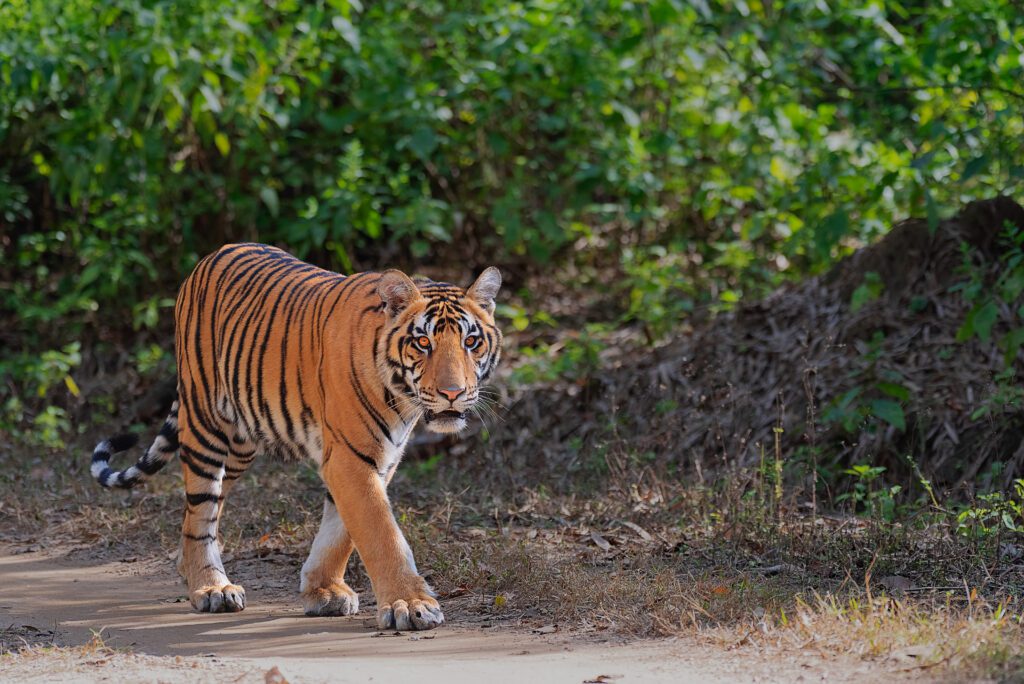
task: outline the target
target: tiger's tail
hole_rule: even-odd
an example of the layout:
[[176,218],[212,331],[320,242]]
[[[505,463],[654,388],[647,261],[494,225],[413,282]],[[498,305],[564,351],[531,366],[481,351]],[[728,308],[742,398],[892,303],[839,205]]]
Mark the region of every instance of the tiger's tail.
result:
[[138,435],[130,433],[115,436],[101,442],[95,448],[92,455],[91,473],[101,486],[109,488],[131,488],[144,481],[157,472],[173,457],[179,448],[177,419],[178,413],[178,401],[174,401],[167,418],[151,446],[134,464],[123,470],[113,470],[109,464],[111,457],[115,454],[129,449],[138,443]]

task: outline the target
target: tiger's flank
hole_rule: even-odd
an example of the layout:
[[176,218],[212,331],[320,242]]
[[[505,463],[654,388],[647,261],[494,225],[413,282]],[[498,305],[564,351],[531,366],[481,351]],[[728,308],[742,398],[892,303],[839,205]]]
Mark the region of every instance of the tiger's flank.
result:
[[104,487],[130,488],[145,481],[178,453],[184,474],[186,507],[178,564],[195,610],[206,612],[240,611],[246,607],[245,590],[228,579],[221,559],[217,528],[228,492],[259,454],[270,453],[315,461],[327,489],[321,524],[301,573],[301,599],[307,615],[349,615],[358,612],[358,594],[344,582],[346,565],[356,549],[368,571],[377,603],[377,625],[382,629],[431,629],[443,624],[444,615],[430,587],[417,571],[413,555],[393,515],[386,491],[414,427],[422,419],[428,430],[454,434],[465,428],[468,413],[487,408],[482,389],[500,359],[502,336],[494,321],[495,298],[502,282],[497,268],[487,268],[468,289],[423,279],[413,280],[398,270],[344,276],[309,265],[279,249],[262,244],[234,244],[205,257],[182,285],[176,303],[177,399],[152,445],[132,466],[120,471],[109,466],[112,456],[135,445],[135,435],[113,437],[98,444],[92,455],[92,476]]

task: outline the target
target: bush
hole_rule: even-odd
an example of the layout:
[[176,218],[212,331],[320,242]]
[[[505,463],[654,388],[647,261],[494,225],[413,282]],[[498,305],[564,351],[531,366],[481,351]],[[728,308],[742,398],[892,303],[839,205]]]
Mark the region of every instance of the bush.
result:
[[[240,0],[143,1],[9,0],[0,6],[0,267],[0,306],[14,322],[4,334],[9,348],[60,347],[90,330],[153,325],[173,288],[198,257],[225,241],[251,239],[277,243],[345,272],[392,263],[501,261],[535,268],[569,257],[578,240],[612,257],[627,270],[629,310],[614,312],[660,336],[691,309],[690,295],[726,306],[786,279],[817,271],[907,213],[937,214],[975,192],[1014,189],[1022,182],[1024,17],[1011,2],[879,3],[735,0],[716,2],[585,0],[478,1]],[[664,307],[652,298],[680,294],[688,301]]]

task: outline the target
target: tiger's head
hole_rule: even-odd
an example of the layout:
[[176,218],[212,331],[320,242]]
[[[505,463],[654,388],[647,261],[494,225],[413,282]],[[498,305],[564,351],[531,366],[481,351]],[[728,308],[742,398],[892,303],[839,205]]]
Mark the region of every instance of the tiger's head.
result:
[[422,414],[428,428],[439,433],[455,433],[466,427],[466,414],[481,402],[481,386],[493,372],[500,357],[502,336],[494,321],[495,299],[501,284],[500,271],[489,266],[466,291],[450,284],[425,280],[414,281],[400,271],[392,270],[383,273],[377,287],[387,319],[382,334],[382,373],[391,393]]

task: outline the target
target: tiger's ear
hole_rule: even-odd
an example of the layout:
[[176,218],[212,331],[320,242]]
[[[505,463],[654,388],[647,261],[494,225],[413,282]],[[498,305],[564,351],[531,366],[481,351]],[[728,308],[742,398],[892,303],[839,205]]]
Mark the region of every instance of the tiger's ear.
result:
[[377,291],[383,302],[387,312],[391,317],[396,316],[413,302],[420,297],[419,290],[411,279],[405,274],[399,270],[391,269],[383,273],[377,287]]
[[493,313],[495,308],[495,298],[500,288],[502,282],[502,278],[499,270],[493,266],[485,269],[467,291],[467,297],[476,301],[479,305],[490,313]]

